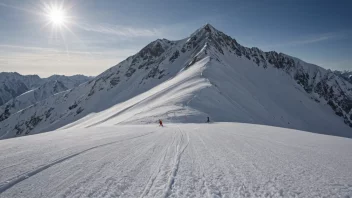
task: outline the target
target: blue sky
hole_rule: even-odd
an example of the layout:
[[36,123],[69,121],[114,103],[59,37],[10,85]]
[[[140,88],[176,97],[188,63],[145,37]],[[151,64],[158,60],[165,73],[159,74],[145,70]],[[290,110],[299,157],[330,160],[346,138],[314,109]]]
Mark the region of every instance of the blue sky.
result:
[[[25,74],[38,74],[42,76],[48,76],[55,73],[69,75],[80,73],[88,75],[96,75],[137,52],[148,43],[158,38],[164,38],[175,40],[184,38],[206,23],[210,23],[216,28],[234,38],[241,44],[248,47],[257,47],[265,51],[273,50],[291,55],[326,68],[341,70],[352,70],[352,22],[352,1],[348,0],[291,0],[216,0],[193,1],[179,0],[131,0],[127,1],[111,0],[68,0],[64,1],[52,0],[0,0],[0,71],[15,71]],[[42,14],[45,10],[43,4],[58,5],[63,5],[67,17],[66,24],[67,28],[61,30],[48,23],[49,19]]]

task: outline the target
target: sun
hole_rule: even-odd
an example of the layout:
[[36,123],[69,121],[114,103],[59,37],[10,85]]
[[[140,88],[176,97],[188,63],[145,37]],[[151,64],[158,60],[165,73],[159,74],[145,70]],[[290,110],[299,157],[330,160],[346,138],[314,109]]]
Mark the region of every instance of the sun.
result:
[[67,22],[67,17],[65,13],[65,10],[58,6],[50,6],[47,10],[47,12],[46,16],[48,21],[55,27],[59,27],[64,26]]
[[65,24],[65,14],[64,10],[62,10],[58,8],[53,8],[49,11],[51,12],[48,14],[49,21],[54,25],[57,26],[61,26]]
[[46,22],[46,25],[50,25],[51,26],[53,30],[58,30],[63,28],[67,29],[69,24],[72,22],[72,18],[68,14],[70,7],[66,5],[64,5],[64,1],[60,1],[62,2],[60,4],[57,0],[56,2],[50,2],[52,3],[44,2],[42,5],[42,12],[43,18]]
[[51,33],[47,36],[48,40],[48,44],[52,44],[56,46],[65,47],[67,55],[69,54],[69,41],[71,40],[70,36],[74,36],[74,40],[79,37],[70,29],[77,24],[74,16],[70,15],[74,10],[75,5],[76,5],[75,1],[70,1],[68,4],[67,0],[40,0],[41,3],[36,8],[37,14],[40,18],[39,20],[43,22],[43,25],[41,29],[44,32]]
[[74,17],[70,15],[74,6],[74,4],[65,4],[65,0],[41,0],[41,4],[39,5],[40,11],[37,12],[43,22],[43,29],[51,30],[48,38],[50,43],[57,45],[62,41],[65,47],[68,52],[67,42],[67,38],[72,35],[75,37],[77,37],[71,29],[71,27],[75,24]]

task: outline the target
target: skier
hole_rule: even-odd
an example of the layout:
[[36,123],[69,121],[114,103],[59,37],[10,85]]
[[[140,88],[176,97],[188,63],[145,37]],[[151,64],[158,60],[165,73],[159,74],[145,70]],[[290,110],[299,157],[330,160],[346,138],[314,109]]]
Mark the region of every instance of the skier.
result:
[[159,119],[159,126],[163,127],[163,124],[161,119]]
[[210,119],[211,118],[207,117],[207,123],[210,123]]

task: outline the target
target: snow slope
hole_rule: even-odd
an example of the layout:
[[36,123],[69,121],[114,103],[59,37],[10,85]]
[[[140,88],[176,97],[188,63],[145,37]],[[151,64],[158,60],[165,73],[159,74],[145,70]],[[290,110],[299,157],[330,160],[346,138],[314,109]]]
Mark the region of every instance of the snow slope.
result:
[[[94,114],[63,127],[64,128],[82,128],[94,126],[109,126],[118,124],[155,123],[160,117],[166,122],[201,123],[206,121],[206,117],[210,116],[212,120],[264,124],[289,128],[293,126],[304,130],[350,137],[352,134],[349,127],[344,125],[328,108],[318,104],[306,96],[301,90],[294,86],[291,87],[292,83],[283,72],[267,72],[272,75],[257,77],[262,73],[255,66],[240,64],[235,69],[211,60],[207,57],[196,63],[176,77],[156,87],[125,102],[116,105],[106,110]],[[277,81],[271,83],[269,79],[276,79]],[[241,71],[252,69],[249,72]],[[242,75],[247,72],[248,76]],[[286,101],[287,97],[291,100]]]
[[82,128],[94,126],[109,126],[119,124],[137,124],[154,123],[160,118],[167,122],[181,123],[204,123],[208,116],[214,121],[251,123],[269,125],[303,130],[346,137],[352,137],[352,84],[332,72],[281,53],[271,52],[264,52],[257,48],[247,48],[240,45],[235,40],[207,24],[186,38],[178,41],[171,41],[164,39],[159,39],[149,44],[139,52],[106,71],[87,83],[68,91],[58,94],[14,114],[0,123],[0,138],[7,138],[50,131],[60,128]]
[[163,128],[152,125],[93,127],[85,129],[71,129],[0,141],[0,197],[24,197],[28,198],[53,197],[244,197],[352,197],[352,139],[323,135],[288,129],[249,124],[231,123],[218,123],[216,124],[170,124]]

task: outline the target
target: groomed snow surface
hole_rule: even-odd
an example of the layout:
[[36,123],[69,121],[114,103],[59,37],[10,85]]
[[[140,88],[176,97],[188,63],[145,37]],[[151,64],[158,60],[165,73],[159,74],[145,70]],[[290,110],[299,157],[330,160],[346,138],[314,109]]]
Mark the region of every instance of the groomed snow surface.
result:
[[0,197],[150,197],[346,197],[352,197],[352,139],[318,134],[301,131],[260,125],[233,123],[213,123],[211,124],[168,124],[164,127],[153,125],[128,125],[91,127],[83,129],[74,128],[52,132],[0,141]]

